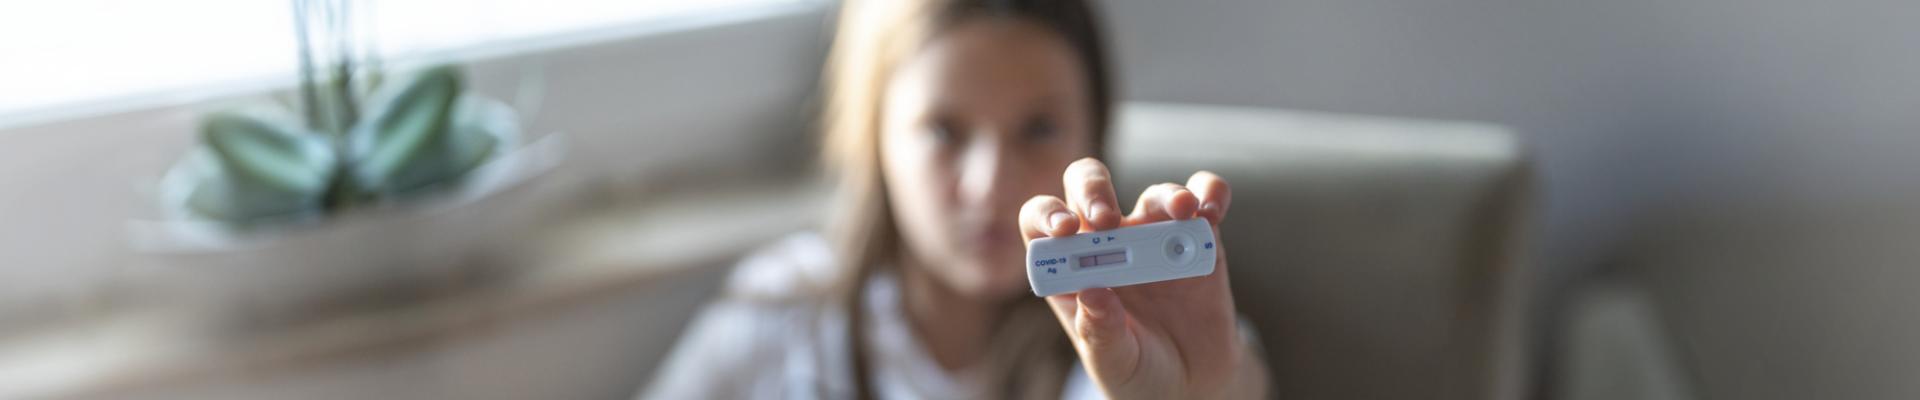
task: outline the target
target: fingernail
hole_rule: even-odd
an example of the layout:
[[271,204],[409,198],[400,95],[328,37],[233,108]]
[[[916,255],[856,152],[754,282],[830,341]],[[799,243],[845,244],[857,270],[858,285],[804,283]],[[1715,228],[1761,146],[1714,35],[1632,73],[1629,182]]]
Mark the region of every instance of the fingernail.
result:
[[1074,217],[1069,213],[1061,211],[1055,211],[1049,217],[1049,230],[1058,230],[1069,220]]
[[1098,219],[1102,216],[1113,212],[1112,207],[1104,202],[1095,202],[1090,206],[1088,218],[1091,220]]

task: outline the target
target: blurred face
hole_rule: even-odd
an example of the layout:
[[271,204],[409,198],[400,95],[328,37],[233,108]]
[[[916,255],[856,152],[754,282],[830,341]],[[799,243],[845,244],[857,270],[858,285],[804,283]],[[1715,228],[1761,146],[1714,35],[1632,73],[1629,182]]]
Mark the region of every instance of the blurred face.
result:
[[1089,89],[1077,57],[1063,40],[1040,26],[1018,20],[984,17],[960,24],[938,35],[897,69],[886,87],[881,117],[881,163],[894,219],[902,237],[906,268],[919,268],[958,293],[979,298],[1001,298],[1025,293],[1024,251],[1017,225],[1017,214],[1023,201],[1037,194],[1061,194],[1060,178],[1070,161],[1093,154]]

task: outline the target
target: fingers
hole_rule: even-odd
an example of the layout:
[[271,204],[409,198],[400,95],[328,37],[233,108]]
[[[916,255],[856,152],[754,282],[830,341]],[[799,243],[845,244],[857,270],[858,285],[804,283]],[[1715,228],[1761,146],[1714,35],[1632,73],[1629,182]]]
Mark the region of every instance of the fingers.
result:
[[1078,160],[1069,165],[1063,176],[1063,183],[1068,207],[1082,217],[1087,223],[1082,230],[1091,231],[1114,229],[1120,226],[1122,217],[1117,206],[1117,199],[1109,171],[1105,164],[1091,157]]
[[1194,193],[1197,197],[1199,202],[1198,215],[1208,219],[1211,224],[1217,227],[1223,222],[1228,208],[1231,203],[1231,190],[1225,179],[1209,171],[1201,171],[1194,174],[1187,183],[1186,188]]
[[1064,332],[1075,332],[1074,327],[1074,323],[1078,310],[1078,304],[1077,293],[1066,293],[1044,297],[1060,323]]
[[1071,213],[1066,203],[1058,197],[1048,195],[1034,196],[1022,206],[1019,219],[1020,230],[1024,240],[1029,242],[1039,238],[1071,235],[1079,231],[1080,219]]
[[1140,340],[1128,325],[1129,316],[1117,294],[1112,289],[1096,288],[1068,294],[1050,296],[1046,299],[1083,362],[1096,377],[1110,377],[1116,383],[1130,381],[1140,365],[1141,353]]
[[1171,183],[1160,183],[1146,189],[1139,198],[1131,214],[1126,218],[1125,225],[1135,225],[1159,221],[1194,218],[1199,206],[1199,199],[1186,187]]
[[1078,307],[1070,331],[1084,363],[1098,376],[1113,377],[1115,382],[1128,382],[1140,363],[1140,343],[1128,326],[1128,316],[1117,294],[1112,289],[1088,289],[1077,293]]
[[[1225,179],[1209,171],[1200,171],[1191,176],[1186,187],[1195,192],[1200,202],[1199,209],[1197,213],[1200,217],[1208,219],[1213,228],[1216,238],[1216,243],[1220,241],[1220,228],[1231,203],[1231,190]],[[1217,253],[1215,276],[1223,282],[1227,279],[1227,268],[1226,245],[1222,243],[1215,247]]]

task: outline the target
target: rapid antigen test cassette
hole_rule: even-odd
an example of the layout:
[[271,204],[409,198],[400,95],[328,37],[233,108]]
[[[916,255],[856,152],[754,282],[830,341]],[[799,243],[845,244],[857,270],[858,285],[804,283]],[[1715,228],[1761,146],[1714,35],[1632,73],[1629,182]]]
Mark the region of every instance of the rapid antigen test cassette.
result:
[[1145,224],[1105,231],[1084,233],[1071,236],[1034,239],[1029,243],[1027,256],[1029,281],[1036,296],[1045,296],[1073,292],[1088,288],[1115,287],[1208,275],[1215,269],[1216,243],[1210,224],[1203,217]]

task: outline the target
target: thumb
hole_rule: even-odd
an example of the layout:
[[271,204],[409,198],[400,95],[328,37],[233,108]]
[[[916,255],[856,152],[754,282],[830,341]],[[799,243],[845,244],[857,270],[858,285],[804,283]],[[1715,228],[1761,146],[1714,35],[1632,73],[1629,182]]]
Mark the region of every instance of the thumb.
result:
[[1139,365],[1140,355],[1140,343],[1128,325],[1128,315],[1117,295],[1110,289],[1098,288],[1081,291],[1077,297],[1079,307],[1074,319],[1073,334],[1078,352],[1094,378],[1106,385],[1117,385],[1129,381]]

